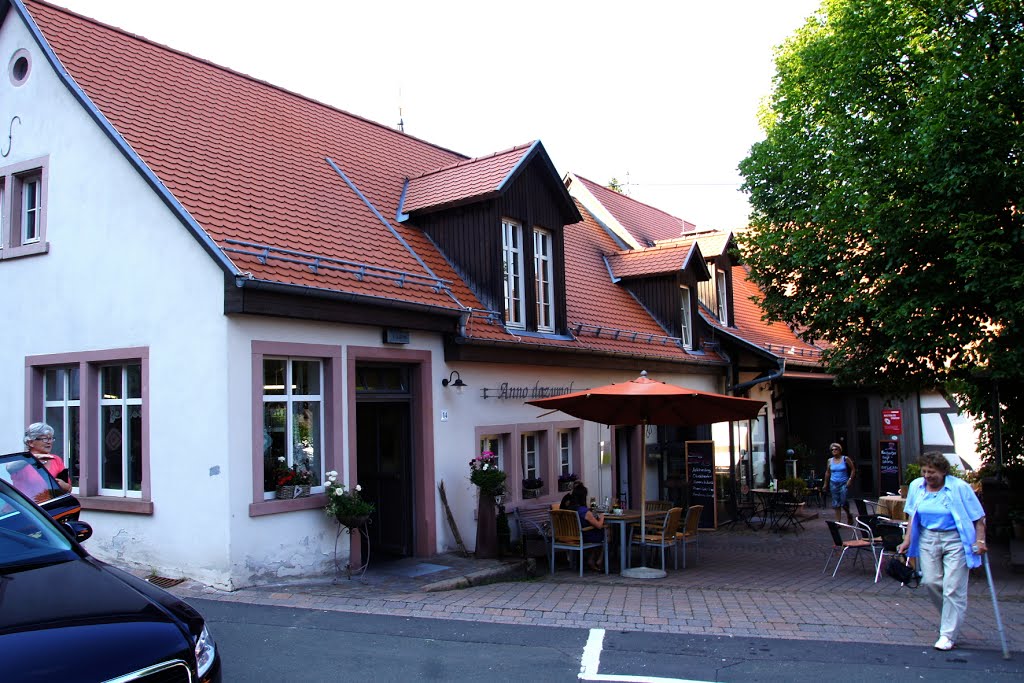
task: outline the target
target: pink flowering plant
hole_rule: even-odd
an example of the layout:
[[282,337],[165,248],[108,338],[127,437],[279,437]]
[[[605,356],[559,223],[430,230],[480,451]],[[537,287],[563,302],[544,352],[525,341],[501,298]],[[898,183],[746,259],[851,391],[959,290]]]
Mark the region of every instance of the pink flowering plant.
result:
[[482,495],[501,495],[504,491],[506,475],[499,467],[497,455],[490,451],[483,451],[475,458],[469,461],[470,469],[470,481],[478,487]]
[[375,510],[375,506],[361,497],[361,486],[357,484],[351,489],[338,480],[338,473],[333,470],[327,473],[327,481],[325,487],[325,491],[327,498],[327,503],[324,508],[327,515],[340,519],[356,519],[369,516]]

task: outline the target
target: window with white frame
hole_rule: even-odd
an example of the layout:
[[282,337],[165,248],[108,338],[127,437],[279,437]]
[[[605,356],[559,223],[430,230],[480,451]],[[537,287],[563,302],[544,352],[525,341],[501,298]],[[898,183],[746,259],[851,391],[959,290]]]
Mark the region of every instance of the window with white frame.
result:
[[99,404],[100,473],[99,491],[101,495],[132,497],[141,497],[142,487],[142,372],[140,363],[103,365],[99,372],[100,397]]
[[524,272],[522,234],[522,225],[504,218],[502,226],[503,262],[504,286],[504,309],[506,326],[519,329],[525,328],[525,303],[523,293]]
[[539,440],[537,433],[525,433],[521,435],[521,451],[523,480],[540,479],[539,470],[540,465]]
[[692,317],[691,296],[690,289],[686,286],[680,286],[681,327],[680,332],[680,339],[685,349],[692,349]]
[[80,454],[79,450],[81,405],[80,386],[80,368],[76,365],[46,368],[44,372],[43,395],[44,422],[54,429],[54,441],[50,452],[62,456],[69,473],[72,486],[77,492],[80,485]]
[[555,328],[555,316],[553,274],[553,238],[550,232],[536,227],[533,232],[534,238],[534,268],[535,274],[537,327],[538,331],[553,332]]
[[567,476],[573,473],[573,434],[568,431],[558,431],[558,440],[559,476]]
[[316,359],[264,357],[263,362],[263,443],[264,465],[264,498],[273,498],[278,485],[288,485],[295,481],[295,471],[308,471],[312,477],[312,487],[322,486],[324,480],[323,437],[323,363]]
[[728,324],[727,291],[727,273],[719,269],[715,275],[716,288],[717,316],[720,322],[724,324]]
[[45,240],[45,209],[47,178],[46,157],[0,168],[0,260],[46,252],[47,247]]

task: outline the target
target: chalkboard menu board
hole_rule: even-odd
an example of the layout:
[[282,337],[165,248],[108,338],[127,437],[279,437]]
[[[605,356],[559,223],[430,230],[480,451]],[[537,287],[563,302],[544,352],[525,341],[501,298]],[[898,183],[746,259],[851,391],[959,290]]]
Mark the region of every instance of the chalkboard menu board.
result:
[[881,440],[879,444],[879,495],[886,495],[886,493],[898,491],[900,486],[900,474],[901,468],[900,463],[899,442],[890,440]]
[[689,505],[704,505],[698,528],[717,529],[716,483],[714,472],[714,441],[686,441],[686,464],[687,480],[690,491]]

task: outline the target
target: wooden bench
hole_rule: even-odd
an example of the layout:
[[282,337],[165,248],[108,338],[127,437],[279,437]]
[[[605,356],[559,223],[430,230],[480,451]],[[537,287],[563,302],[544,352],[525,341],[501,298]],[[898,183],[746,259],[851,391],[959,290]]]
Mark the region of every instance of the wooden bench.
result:
[[522,550],[524,559],[541,556],[548,558],[551,544],[550,511],[551,507],[547,505],[541,505],[526,506],[520,505],[513,513]]

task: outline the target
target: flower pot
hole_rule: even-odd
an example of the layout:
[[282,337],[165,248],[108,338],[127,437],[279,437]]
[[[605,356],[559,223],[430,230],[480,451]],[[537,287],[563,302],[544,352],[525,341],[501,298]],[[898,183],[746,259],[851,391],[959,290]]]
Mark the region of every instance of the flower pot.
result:
[[295,486],[279,486],[276,490],[276,499],[290,499],[306,497],[310,496],[310,486],[306,485],[299,485]]
[[569,480],[565,481],[558,481],[558,492],[567,492],[571,490],[573,486],[576,482],[576,480]]
[[337,519],[340,524],[350,529],[355,529],[362,528],[367,522],[370,516],[353,516],[337,515]]
[[529,498],[538,498],[542,489],[540,488],[534,488],[528,489],[524,488],[522,491],[522,498],[526,499]]

